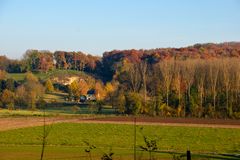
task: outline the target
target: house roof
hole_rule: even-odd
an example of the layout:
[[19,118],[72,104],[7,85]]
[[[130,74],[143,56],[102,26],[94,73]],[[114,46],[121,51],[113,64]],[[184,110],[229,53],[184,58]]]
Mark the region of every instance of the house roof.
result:
[[89,90],[88,90],[87,94],[95,94],[95,89],[91,89]]

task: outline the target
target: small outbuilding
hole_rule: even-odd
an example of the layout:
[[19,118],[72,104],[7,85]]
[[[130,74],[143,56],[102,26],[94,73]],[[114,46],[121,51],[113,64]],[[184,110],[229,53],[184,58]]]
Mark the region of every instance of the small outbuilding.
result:
[[88,91],[86,97],[87,101],[96,101],[95,91],[96,90],[92,89]]

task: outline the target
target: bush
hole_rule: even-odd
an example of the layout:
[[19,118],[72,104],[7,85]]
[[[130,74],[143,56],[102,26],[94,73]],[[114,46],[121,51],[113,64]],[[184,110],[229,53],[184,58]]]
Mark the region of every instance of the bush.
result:
[[113,98],[113,104],[114,108],[118,110],[119,113],[124,113],[125,111],[126,99],[123,93],[124,92],[120,92],[114,97]]
[[234,118],[239,119],[240,119],[240,112],[234,112],[233,115]]
[[50,93],[54,91],[54,87],[50,79],[48,79],[45,83],[45,85],[46,91]]
[[126,100],[125,111],[127,114],[133,114],[135,115],[139,113],[142,107],[142,103],[141,99],[142,99],[140,94],[132,92],[131,92],[125,95],[127,96],[125,96]]
[[75,105],[71,107],[71,111],[74,113],[76,113],[80,111],[80,107],[79,107]]
[[14,103],[9,103],[11,104],[7,104],[8,111],[9,110],[14,110]]
[[101,113],[101,112],[103,108],[104,102],[102,100],[98,100],[96,103],[96,104],[98,111],[97,113]]

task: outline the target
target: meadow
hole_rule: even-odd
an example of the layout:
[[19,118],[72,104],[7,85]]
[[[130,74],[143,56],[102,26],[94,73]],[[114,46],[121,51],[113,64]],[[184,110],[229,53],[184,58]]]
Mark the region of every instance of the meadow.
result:
[[[83,72],[78,71],[74,70],[60,70],[56,69],[54,70],[46,72],[48,73],[42,72],[33,72],[33,74],[41,80],[45,80],[52,77],[60,76],[64,76],[73,75],[85,77],[88,75]],[[14,79],[16,81],[23,81],[25,79],[26,75],[26,73],[8,73],[7,76],[8,79]]]
[[[133,159],[134,129],[132,125],[120,124],[89,124],[67,123],[60,123],[49,126],[50,132],[47,142],[46,153],[46,159],[88,159],[88,155],[84,150],[88,147],[84,141],[86,141],[98,147],[92,151],[92,155],[99,159],[102,154],[110,150],[114,153],[115,159]],[[154,155],[166,159],[172,158],[172,153],[185,153],[189,148],[193,154],[194,153],[197,158],[202,157],[199,154],[209,155],[210,152],[216,158],[220,158],[220,154],[236,154],[240,152],[240,129],[207,128],[187,127],[157,126],[142,126],[138,125],[136,129],[136,142],[138,159],[140,156],[147,157],[147,153],[141,151],[140,146],[145,146],[143,135],[147,136],[149,139],[156,140],[159,152]],[[5,131],[0,132],[0,151],[1,159],[39,159],[41,144],[42,143],[41,138],[43,130],[43,127],[31,127]],[[222,157],[222,159],[227,159],[228,157]],[[234,160],[234,156],[229,158]]]

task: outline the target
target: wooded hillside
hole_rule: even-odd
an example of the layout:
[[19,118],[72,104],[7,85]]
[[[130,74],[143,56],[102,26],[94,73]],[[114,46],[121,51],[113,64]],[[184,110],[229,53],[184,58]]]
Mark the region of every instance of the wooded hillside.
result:
[[88,55],[81,52],[73,52],[57,51],[53,53],[48,51],[28,50],[25,54],[23,60],[11,60],[4,56],[0,56],[1,79],[4,79],[4,71],[9,73],[36,72],[42,72],[46,73],[52,70],[77,70],[93,76],[99,80],[96,84],[86,82],[75,82],[71,85],[76,91],[76,95],[80,96],[82,92],[78,91],[85,85],[91,90],[92,86],[96,89],[100,100],[112,105],[113,107],[117,108],[119,113],[136,114],[143,114],[169,116],[219,117],[240,117],[240,43],[234,42],[229,43],[213,44],[212,43],[204,44],[198,44],[183,48],[163,48],[147,50],[116,50],[104,53],[102,57]]

